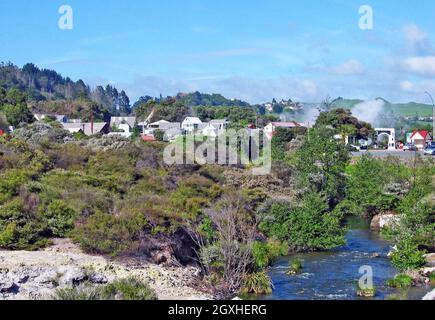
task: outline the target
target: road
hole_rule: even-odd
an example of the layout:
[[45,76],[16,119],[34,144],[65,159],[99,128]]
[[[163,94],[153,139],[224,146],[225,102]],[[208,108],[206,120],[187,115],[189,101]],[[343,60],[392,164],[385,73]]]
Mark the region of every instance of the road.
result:
[[[424,156],[424,155],[423,151],[413,152],[409,151],[395,150],[382,150],[380,151],[367,151],[353,152],[352,155],[357,157],[367,153],[369,152],[370,153],[374,156],[380,158],[385,158],[389,156],[400,157],[398,158],[407,159],[413,159],[415,153],[422,155],[420,156]],[[428,157],[430,156],[425,156]]]

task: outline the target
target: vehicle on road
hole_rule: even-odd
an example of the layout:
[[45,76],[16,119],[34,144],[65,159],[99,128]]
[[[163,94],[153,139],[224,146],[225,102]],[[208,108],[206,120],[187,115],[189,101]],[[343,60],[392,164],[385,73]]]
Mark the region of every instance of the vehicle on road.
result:
[[403,147],[403,151],[418,151],[418,150],[417,146],[416,146],[412,144],[407,144]]
[[351,152],[357,152],[361,151],[361,148],[359,146],[353,145],[351,144],[349,147]]
[[433,148],[428,148],[424,150],[424,155],[430,155],[434,156],[435,154],[435,147]]

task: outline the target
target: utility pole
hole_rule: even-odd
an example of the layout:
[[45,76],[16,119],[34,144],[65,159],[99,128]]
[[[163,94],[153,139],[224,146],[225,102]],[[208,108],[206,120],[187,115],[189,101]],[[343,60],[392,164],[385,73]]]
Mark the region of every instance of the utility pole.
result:
[[425,94],[426,94],[430,97],[433,107],[433,128],[432,141],[435,141],[435,104],[434,100],[432,96],[429,92],[426,91]]

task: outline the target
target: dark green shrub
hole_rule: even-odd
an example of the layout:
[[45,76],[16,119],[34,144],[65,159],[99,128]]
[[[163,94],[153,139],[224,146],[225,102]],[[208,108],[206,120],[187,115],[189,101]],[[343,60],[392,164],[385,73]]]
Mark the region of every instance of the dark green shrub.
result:
[[43,211],[42,216],[47,224],[49,229],[54,236],[59,237],[64,237],[69,231],[73,229],[76,216],[76,212],[62,200],[55,200]]
[[393,265],[399,270],[403,271],[408,270],[417,269],[423,267],[425,263],[425,260],[423,256],[424,252],[419,251],[417,245],[407,238],[397,243],[397,250],[391,255]]
[[252,247],[252,253],[255,263],[256,268],[260,270],[266,268],[271,264],[279,257],[286,255],[288,252],[288,245],[275,240],[269,240],[266,242],[261,242],[255,241]]
[[328,206],[322,198],[317,193],[309,193],[304,198],[300,206],[294,206],[284,202],[273,202],[263,215],[260,229],[266,233],[269,237],[274,237],[279,240],[287,243],[290,249],[294,251],[319,250],[327,250],[344,244],[344,238],[345,228],[342,227],[341,222],[342,216],[340,212],[334,211],[328,211]]
[[413,282],[413,278],[411,276],[404,274],[399,274],[394,278],[387,281],[387,285],[391,287],[398,288],[406,288],[411,287]]
[[0,248],[3,248],[13,250],[35,250],[40,248],[46,246],[48,241],[44,237],[45,230],[42,223],[30,212],[26,212],[26,211],[22,198],[16,198],[0,207]]

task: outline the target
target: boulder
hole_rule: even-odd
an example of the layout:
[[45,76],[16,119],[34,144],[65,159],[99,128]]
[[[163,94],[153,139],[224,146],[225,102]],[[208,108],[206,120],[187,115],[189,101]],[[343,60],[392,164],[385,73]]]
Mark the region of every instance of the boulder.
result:
[[435,253],[430,253],[432,254],[428,254],[424,255],[426,263],[426,266],[429,267],[435,267]]
[[390,213],[386,213],[388,214],[381,214],[374,216],[371,222],[370,228],[375,231],[379,231],[384,228],[386,227],[390,227],[400,222],[400,216]]
[[424,296],[422,300],[429,301],[434,301],[435,299],[435,289],[433,289],[433,290]]

